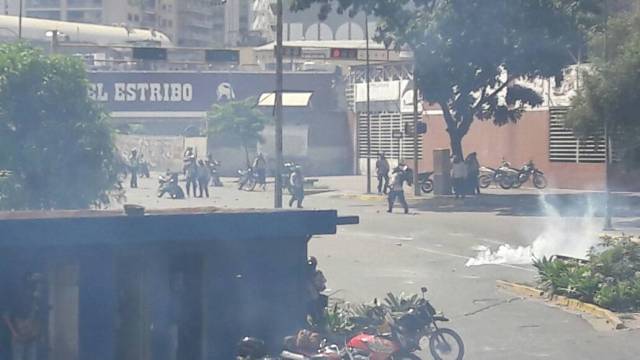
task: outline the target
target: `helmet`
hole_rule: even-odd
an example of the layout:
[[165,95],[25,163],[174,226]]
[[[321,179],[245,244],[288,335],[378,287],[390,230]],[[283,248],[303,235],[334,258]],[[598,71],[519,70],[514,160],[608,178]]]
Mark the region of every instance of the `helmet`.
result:
[[251,337],[245,337],[238,343],[237,350],[237,356],[246,359],[258,359],[262,358],[266,356],[266,347],[265,342],[257,338]]

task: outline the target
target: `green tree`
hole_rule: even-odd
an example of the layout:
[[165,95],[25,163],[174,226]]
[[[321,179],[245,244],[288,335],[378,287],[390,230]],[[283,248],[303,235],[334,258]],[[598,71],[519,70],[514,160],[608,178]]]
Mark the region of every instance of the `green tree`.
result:
[[23,44],[2,44],[0,48],[0,169],[10,170],[12,174],[9,181],[0,187],[0,208],[27,209],[64,209],[81,208],[108,203],[110,193],[117,181],[115,169],[115,150],[112,140],[111,129],[107,123],[107,116],[87,95],[88,83],[82,62],[72,58],[61,56],[46,56],[40,51]]
[[248,99],[214,104],[211,110],[208,114],[208,129],[209,135],[225,137],[225,140],[235,141],[240,142],[245,152],[246,160],[248,166],[250,164],[249,149],[264,140],[261,134],[265,127],[272,119],[256,108],[256,102],[255,98],[246,98]]
[[338,13],[354,15],[361,11],[375,15],[379,21],[376,37],[389,46],[409,48],[413,51],[416,64],[416,78],[424,99],[441,107],[449,136],[453,155],[463,156],[462,140],[475,120],[492,120],[497,126],[517,121],[526,106],[539,106],[543,101],[535,90],[516,84],[517,80],[556,76],[561,73],[562,69],[573,62],[571,54],[577,52],[582,42],[582,33],[579,26],[597,6],[597,1],[541,0],[300,0],[293,0],[292,6],[294,10],[304,9],[316,2],[323,4],[320,17],[328,16],[333,3]]
[[636,14],[618,15],[608,23],[606,39],[604,31],[596,32],[590,42],[590,70],[583,72],[583,80],[577,96],[572,99],[571,108],[567,116],[567,123],[580,137],[601,136],[605,121],[607,121],[619,156],[630,165],[640,163],[640,120],[637,115],[637,105],[640,101],[640,15]]

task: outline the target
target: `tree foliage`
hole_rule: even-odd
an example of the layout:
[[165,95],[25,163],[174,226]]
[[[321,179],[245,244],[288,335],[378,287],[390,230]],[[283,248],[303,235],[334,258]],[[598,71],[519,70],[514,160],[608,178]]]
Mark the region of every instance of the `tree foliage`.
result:
[[292,7],[298,10],[306,8],[315,2],[323,4],[320,16],[327,16],[334,6],[338,13],[348,12],[351,16],[362,10],[374,15],[379,19],[377,38],[389,46],[410,48],[414,52],[418,85],[426,101],[437,104],[442,108],[454,155],[462,156],[462,140],[475,120],[492,120],[497,126],[515,122],[520,118],[525,107],[535,107],[543,102],[538,93],[516,82],[520,79],[528,80],[559,75],[562,69],[573,62],[572,53],[576,53],[583,42],[580,27],[591,26],[588,15],[599,10],[598,2],[594,0],[507,0],[293,0]]
[[262,113],[256,106],[256,102],[255,98],[246,98],[248,99],[214,104],[211,110],[208,114],[208,127],[209,135],[218,136],[223,136],[240,142],[245,152],[247,164],[250,164],[249,155],[249,148],[253,148],[256,144],[264,142],[264,140],[261,134],[265,127],[271,120],[271,118]]
[[69,57],[59,56],[46,56],[40,51],[23,44],[0,44],[0,169],[10,170],[12,174],[0,189],[0,209],[62,209],[81,208],[108,203],[110,193],[117,181],[115,169],[115,156],[116,152],[106,114],[87,96],[88,83],[82,63]]
[[605,46],[605,32],[596,32],[590,42],[590,70],[584,74],[582,84],[577,96],[572,99],[571,109],[567,117],[567,123],[581,137],[601,135],[605,121],[608,122],[618,154],[622,159],[634,164],[640,163],[640,121],[637,116],[637,105],[640,101],[640,15],[619,15],[608,22]]

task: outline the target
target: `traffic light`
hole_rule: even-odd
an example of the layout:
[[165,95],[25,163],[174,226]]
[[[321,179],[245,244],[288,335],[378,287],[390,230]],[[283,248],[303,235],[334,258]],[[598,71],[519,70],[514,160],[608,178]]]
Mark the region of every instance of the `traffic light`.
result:
[[133,47],[132,58],[142,60],[163,61],[167,61],[167,49],[154,47]]
[[210,63],[235,63],[235,64],[239,63],[239,50],[219,49],[210,49],[205,51],[205,60]]
[[355,49],[333,48],[332,48],[330,53],[330,57],[333,59],[356,59],[357,57],[357,50]]
[[[415,133],[419,135],[427,133],[427,125],[425,122],[421,121],[417,121],[416,127],[416,131]],[[411,122],[405,122],[404,127],[404,133],[407,135],[412,135],[414,134],[413,123]]]
[[422,121],[418,121],[417,123],[416,130],[417,134],[426,134],[427,132],[427,125],[426,123]]

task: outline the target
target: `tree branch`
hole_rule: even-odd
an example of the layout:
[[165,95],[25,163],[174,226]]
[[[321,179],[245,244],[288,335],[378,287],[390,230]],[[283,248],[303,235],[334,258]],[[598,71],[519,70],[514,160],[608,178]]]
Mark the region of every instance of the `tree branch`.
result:
[[472,109],[474,114],[477,110],[478,110],[480,106],[487,102],[485,101],[495,96],[507,87],[515,78],[516,77],[508,77],[506,81],[497,88],[487,96],[484,96],[484,93],[486,93],[486,88],[487,87],[483,88],[483,95],[481,99],[476,103]]

